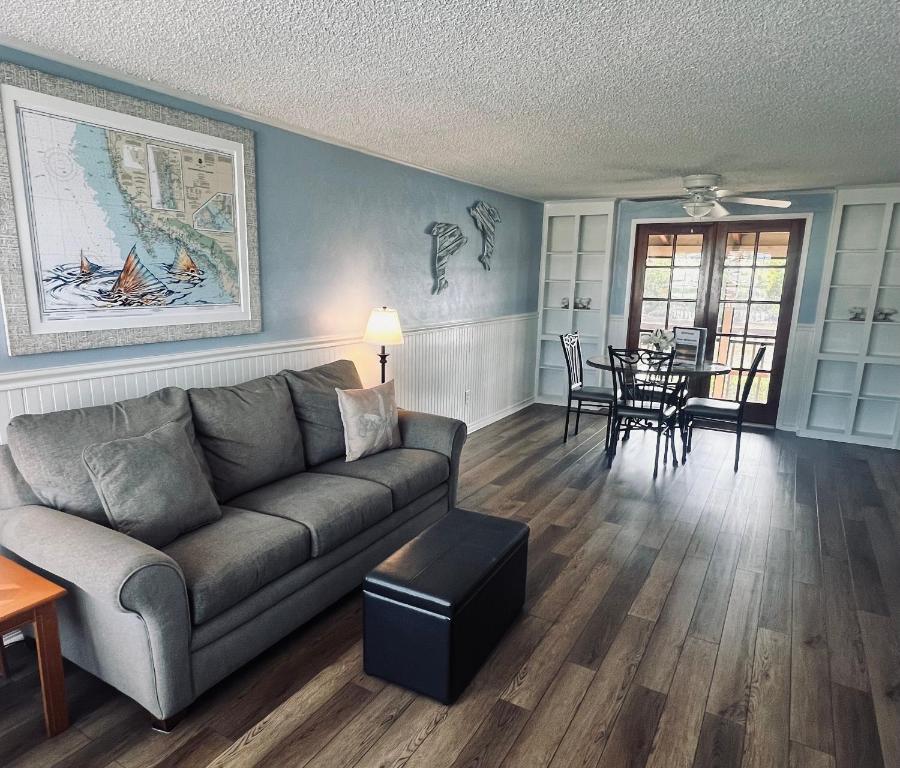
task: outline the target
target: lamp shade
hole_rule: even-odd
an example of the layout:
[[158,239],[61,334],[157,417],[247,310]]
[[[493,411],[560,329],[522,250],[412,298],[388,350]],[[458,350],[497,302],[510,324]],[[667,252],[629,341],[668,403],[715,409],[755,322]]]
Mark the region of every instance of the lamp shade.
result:
[[365,342],[381,345],[400,345],[404,342],[398,314],[395,309],[382,307],[373,309],[369,318],[364,337]]

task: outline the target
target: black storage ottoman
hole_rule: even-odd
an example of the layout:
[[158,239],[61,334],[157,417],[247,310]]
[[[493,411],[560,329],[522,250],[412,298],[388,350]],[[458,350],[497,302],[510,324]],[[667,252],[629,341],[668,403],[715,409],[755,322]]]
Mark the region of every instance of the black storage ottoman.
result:
[[520,522],[454,509],[375,568],[364,580],[364,666],[367,673],[449,704],[460,695],[523,607],[525,593],[529,526]]

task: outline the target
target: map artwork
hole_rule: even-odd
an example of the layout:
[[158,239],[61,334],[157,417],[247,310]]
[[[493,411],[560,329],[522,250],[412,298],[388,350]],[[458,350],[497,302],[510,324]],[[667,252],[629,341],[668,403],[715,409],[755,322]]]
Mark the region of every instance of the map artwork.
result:
[[[17,157],[11,163],[17,195],[16,206],[32,333],[240,319],[247,317],[245,231],[241,229],[243,181],[241,144],[19,89],[3,94],[8,140],[16,139]],[[8,108],[13,105],[15,136],[11,136]]]

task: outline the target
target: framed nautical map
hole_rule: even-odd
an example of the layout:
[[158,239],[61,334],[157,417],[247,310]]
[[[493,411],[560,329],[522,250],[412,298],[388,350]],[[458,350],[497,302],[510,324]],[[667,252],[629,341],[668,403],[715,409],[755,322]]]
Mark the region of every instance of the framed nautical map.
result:
[[[7,157],[0,159],[0,218],[13,217],[17,233],[18,260],[0,253],[0,274],[10,354],[18,354],[251,332],[261,330],[255,216],[255,174],[246,165],[253,160],[250,131],[87,86],[77,86],[78,100],[16,86],[7,74],[20,68],[0,64],[0,92]],[[55,87],[68,82],[42,74]]]

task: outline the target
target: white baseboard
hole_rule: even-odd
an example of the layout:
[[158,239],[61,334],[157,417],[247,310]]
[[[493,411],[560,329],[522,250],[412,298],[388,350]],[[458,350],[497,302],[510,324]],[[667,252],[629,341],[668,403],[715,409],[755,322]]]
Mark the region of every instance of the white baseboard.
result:
[[468,433],[470,434],[491,424],[526,408],[536,402],[534,397],[529,397],[502,410],[467,425]]

